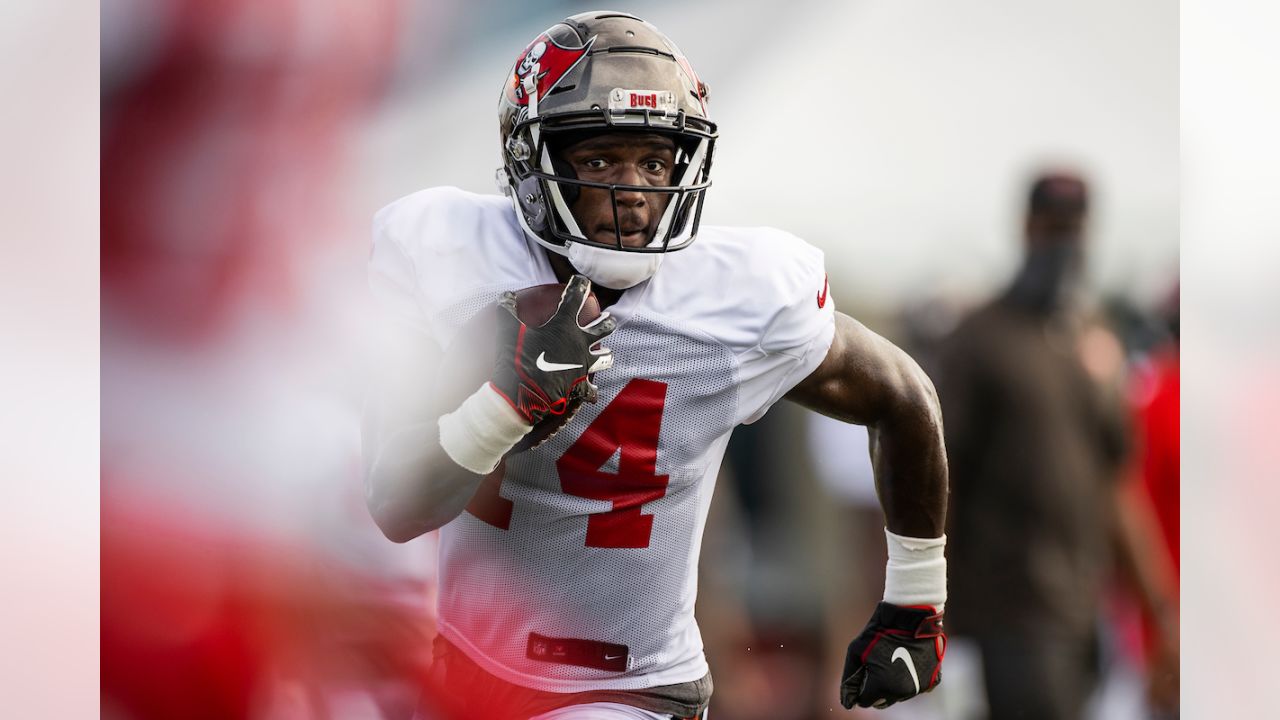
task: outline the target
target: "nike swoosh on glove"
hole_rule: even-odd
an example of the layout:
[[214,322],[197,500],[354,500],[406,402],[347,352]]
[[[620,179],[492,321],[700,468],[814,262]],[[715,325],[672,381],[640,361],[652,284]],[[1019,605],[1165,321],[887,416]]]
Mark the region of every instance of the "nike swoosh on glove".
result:
[[841,704],[848,710],[854,706],[883,708],[931,690],[940,682],[940,671],[946,645],[942,614],[929,607],[902,607],[881,601],[877,606],[869,623],[848,647],[841,686]]
[[612,350],[596,345],[616,329],[616,320],[606,311],[585,327],[579,325],[577,318],[590,290],[591,282],[583,275],[574,275],[567,283],[555,314],[541,326],[531,328],[518,318],[516,294],[504,292],[499,304],[505,312],[499,311],[499,351],[494,370],[492,384],[527,422],[535,425],[545,416],[563,414],[574,397],[595,403],[598,391],[588,375],[612,366]]

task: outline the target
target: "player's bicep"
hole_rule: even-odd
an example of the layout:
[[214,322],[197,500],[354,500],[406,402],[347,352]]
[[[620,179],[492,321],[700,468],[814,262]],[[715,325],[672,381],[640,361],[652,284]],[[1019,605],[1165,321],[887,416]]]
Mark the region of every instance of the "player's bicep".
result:
[[788,393],[787,398],[817,412],[847,422],[872,426],[891,413],[913,391],[923,375],[916,364],[901,350],[851,317],[837,311],[835,319],[835,331],[830,350],[818,368]]

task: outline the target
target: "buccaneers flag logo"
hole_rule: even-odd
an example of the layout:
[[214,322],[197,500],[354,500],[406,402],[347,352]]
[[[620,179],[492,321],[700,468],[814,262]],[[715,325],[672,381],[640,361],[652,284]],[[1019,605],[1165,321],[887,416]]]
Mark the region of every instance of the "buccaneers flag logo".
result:
[[595,40],[594,36],[583,47],[569,48],[559,45],[544,32],[518,57],[506,91],[507,99],[514,104],[523,106],[527,104],[528,98],[523,87],[524,80],[533,70],[534,66],[538,65],[537,92],[540,99],[546,96],[577,63],[586,56]]

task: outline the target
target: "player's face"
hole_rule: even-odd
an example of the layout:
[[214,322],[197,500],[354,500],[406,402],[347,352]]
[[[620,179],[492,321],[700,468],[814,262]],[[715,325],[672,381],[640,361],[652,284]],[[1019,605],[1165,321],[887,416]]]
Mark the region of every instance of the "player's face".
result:
[[[591,137],[568,147],[560,154],[581,180],[619,185],[646,186],[670,186],[673,180],[675,157],[675,144],[671,139],[658,134],[607,133]],[[617,223],[623,245],[627,247],[641,247],[649,243],[671,198],[669,193],[618,191],[616,195],[617,205]],[[608,189],[582,187],[576,200],[570,208],[584,235],[592,241],[611,244],[617,243],[613,205]]]

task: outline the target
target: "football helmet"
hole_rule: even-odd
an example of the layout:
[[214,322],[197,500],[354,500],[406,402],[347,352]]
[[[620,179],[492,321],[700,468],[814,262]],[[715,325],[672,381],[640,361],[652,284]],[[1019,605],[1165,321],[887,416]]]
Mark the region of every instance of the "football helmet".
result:
[[[652,25],[625,13],[594,11],[571,16],[538,35],[515,60],[498,104],[503,167],[498,170],[498,187],[511,198],[523,232],[549,250],[565,256],[590,277],[593,273],[581,264],[608,266],[635,260],[651,275],[662,253],[682,249],[694,241],[701,214],[717,132],[706,111],[707,91],[677,47]],[[566,143],[587,133],[630,131],[667,134],[676,142],[676,159],[672,186],[615,185],[581,180],[555,154],[557,138]],[[582,186],[609,190],[616,219],[619,192],[665,194],[670,198],[653,235],[644,247],[625,247],[617,224],[612,244],[588,239],[569,210]]]

